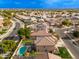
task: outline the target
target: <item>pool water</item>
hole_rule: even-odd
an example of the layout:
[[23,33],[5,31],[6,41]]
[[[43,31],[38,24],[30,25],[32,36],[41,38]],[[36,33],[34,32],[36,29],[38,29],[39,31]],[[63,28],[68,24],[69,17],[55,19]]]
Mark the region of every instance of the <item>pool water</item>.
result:
[[24,46],[22,47],[21,47],[19,51],[19,55],[22,56],[24,55],[27,49],[27,48],[28,47]]

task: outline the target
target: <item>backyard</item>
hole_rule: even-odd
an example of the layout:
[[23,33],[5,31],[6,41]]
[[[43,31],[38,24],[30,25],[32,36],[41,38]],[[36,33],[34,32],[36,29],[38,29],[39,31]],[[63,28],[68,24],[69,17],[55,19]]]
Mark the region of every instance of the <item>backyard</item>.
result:
[[[36,48],[35,48],[35,45],[33,44],[33,40],[28,39],[28,40],[23,40],[22,43],[23,46],[19,49],[19,52],[24,53],[21,56],[26,56],[26,57],[29,57],[29,56],[36,56],[38,54],[38,52],[36,52]],[[25,51],[23,51],[25,49]],[[22,49],[23,49],[23,50]],[[22,51],[21,50],[22,50]]]

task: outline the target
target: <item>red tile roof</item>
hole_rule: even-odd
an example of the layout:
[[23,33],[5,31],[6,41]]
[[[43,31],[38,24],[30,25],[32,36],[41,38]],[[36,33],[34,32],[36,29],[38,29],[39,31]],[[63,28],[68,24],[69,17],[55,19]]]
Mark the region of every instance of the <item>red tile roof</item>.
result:
[[[36,46],[53,46],[57,43],[57,39],[54,38],[50,36],[48,37],[44,37],[40,39],[35,40],[35,42],[34,42]],[[40,37],[39,36],[39,38],[40,38]]]
[[51,36],[51,34],[46,32],[47,31],[41,30],[43,31],[39,31],[33,32],[32,31],[31,36]]

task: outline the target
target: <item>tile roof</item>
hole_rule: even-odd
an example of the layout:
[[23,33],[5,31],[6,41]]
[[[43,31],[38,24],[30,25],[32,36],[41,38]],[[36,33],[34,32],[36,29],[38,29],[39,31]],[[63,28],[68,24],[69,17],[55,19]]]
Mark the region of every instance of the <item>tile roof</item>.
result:
[[51,34],[46,32],[47,31],[41,30],[43,31],[39,31],[33,32],[32,31],[31,36],[51,36]]
[[49,59],[60,59],[62,58],[58,56],[50,53],[48,53]]
[[24,56],[14,56],[14,58],[12,59],[48,59],[48,54],[46,53],[41,53],[35,56],[26,57]]
[[3,18],[4,17],[0,16],[0,26],[3,26]]
[[26,57],[24,56],[14,56],[14,58],[12,59],[60,59],[62,58],[58,56],[50,53],[41,53],[35,56]]
[[33,42],[37,45],[35,46],[53,46],[57,43],[57,39],[52,37],[53,36],[49,36],[47,37],[41,37],[43,38],[37,37],[40,38],[34,41],[36,42]]

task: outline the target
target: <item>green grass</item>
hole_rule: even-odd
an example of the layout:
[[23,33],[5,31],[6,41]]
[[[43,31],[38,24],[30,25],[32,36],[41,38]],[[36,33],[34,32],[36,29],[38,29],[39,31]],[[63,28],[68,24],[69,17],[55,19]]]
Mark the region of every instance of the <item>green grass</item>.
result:
[[36,52],[32,51],[30,54],[30,56],[35,56],[39,54],[40,53]]
[[24,40],[23,39],[22,44],[32,44],[33,42],[33,40]]
[[0,34],[4,34],[6,32],[4,31],[0,31]]
[[0,35],[1,34],[7,33],[6,32],[7,29],[2,29],[2,31],[0,31]]
[[57,55],[61,56],[63,58],[69,58],[67,59],[71,58],[71,57],[69,53],[65,47],[59,47],[59,51]]

